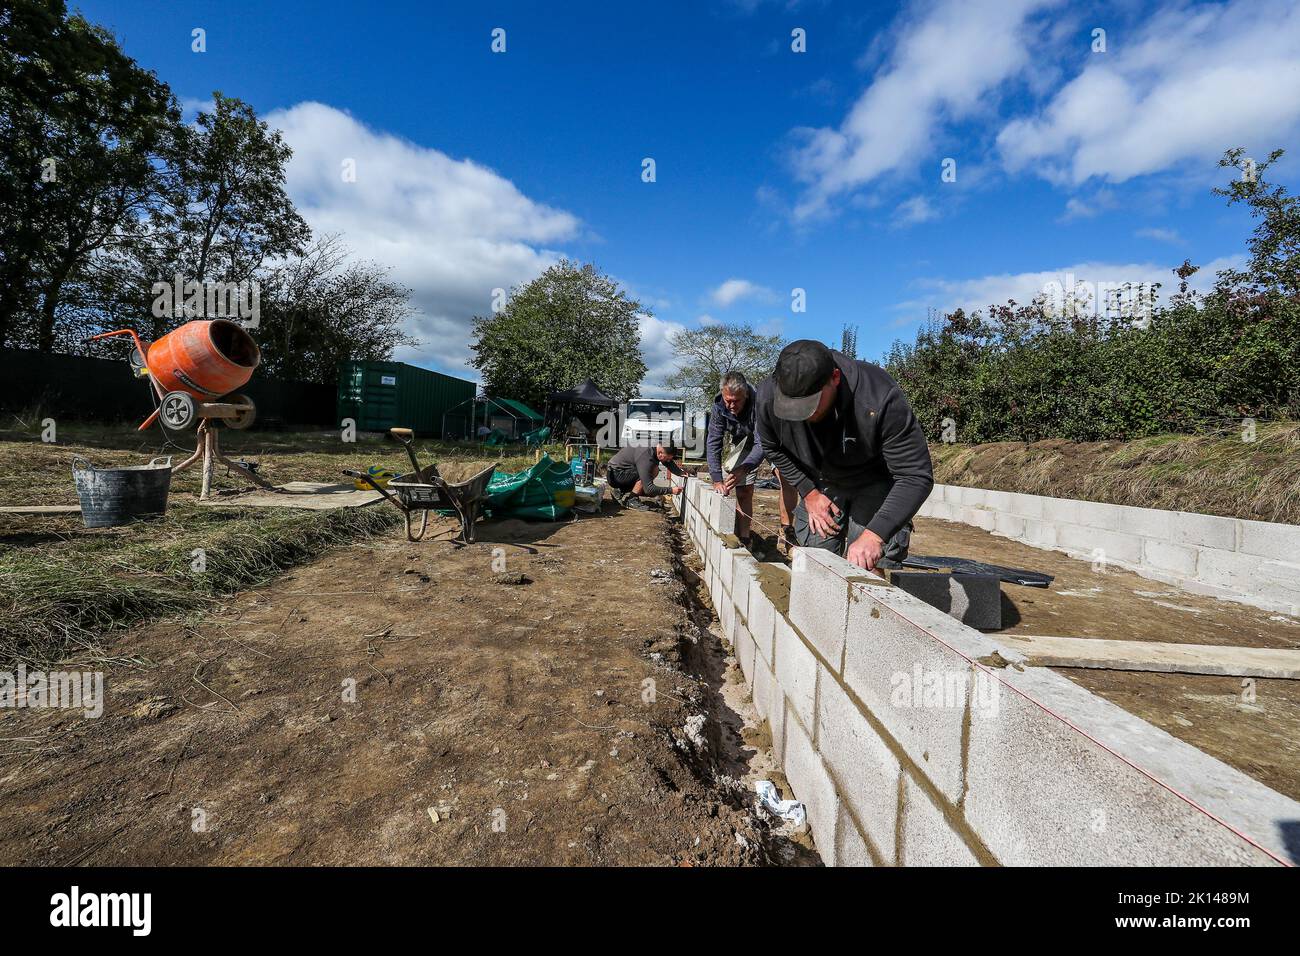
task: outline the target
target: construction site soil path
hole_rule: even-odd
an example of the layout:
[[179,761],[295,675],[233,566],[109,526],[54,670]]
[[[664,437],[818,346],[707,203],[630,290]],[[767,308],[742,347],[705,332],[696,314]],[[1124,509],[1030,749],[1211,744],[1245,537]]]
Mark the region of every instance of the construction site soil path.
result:
[[473,546],[456,544],[450,523],[432,528],[424,543],[406,543],[400,532],[335,550],[263,588],[234,595],[221,613],[151,624],[113,638],[109,651],[149,661],[140,669],[113,667],[107,672],[104,716],[94,720],[66,710],[8,710],[0,714],[0,864],[540,864],[732,865],[786,861],[792,851],[752,812],[752,793],[734,782],[736,753],[713,753],[704,741],[735,736],[718,731],[721,671],[693,674],[682,649],[716,637],[700,629],[675,564],[671,526],[662,514],[612,510],[598,517],[560,524],[483,523]]

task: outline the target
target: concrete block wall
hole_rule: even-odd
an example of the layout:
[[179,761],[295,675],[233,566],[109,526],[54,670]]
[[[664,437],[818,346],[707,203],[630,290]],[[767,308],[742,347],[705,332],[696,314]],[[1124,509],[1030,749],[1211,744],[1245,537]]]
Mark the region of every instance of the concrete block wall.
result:
[[1099,557],[1151,579],[1183,587],[1194,592],[1232,600],[1271,611],[1300,617],[1300,526],[937,484],[919,514],[969,524],[1036,547],[1060,551],[1089,561]]
[[1024,667],[1021,655],[901,590],[827,552],[799,549],[792,566],[757,562],[734,543],[734,500],[718,497],[707,484],[691,478],[672,504],[700,558],[718,616],[751,691],[755,708],[771,727],[774,754],[798,799],[804,802],[822,860],[831,865],[1262,865],[1300,861],[1300,805],[1048,670]]

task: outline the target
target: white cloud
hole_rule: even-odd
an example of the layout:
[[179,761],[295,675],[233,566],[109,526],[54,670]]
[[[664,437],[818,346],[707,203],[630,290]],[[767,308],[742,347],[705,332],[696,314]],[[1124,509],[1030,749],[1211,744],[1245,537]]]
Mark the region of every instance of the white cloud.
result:
[[676,371],[677,364],[670,340],[674,333],[686,329],[682,324],[663,320],[643,313],[639,318],[639,325],[643,358],[648,370],[642,384],[641,393],[646,397],[672,397],[661,385],[665,378]]
[[1056,183],[1078,184],[1096,176],[1116,183],[1165,169],[1185,160],[1213,161],[1227,148],[1240,145],[1266,151],[1300,127],[1300,7],[1289,0],[1237,0],[1221,4],[1174,3],[1146,18],[1135,36],[1110,36],[1109,52],[1090,55],[1084,70],[1054,95],[1039,115],[1009,122],[998,136],[998,146],[1009,171],[1029,169]]
[[967,118],[986,106],[986,95],[1028,68],[1032,49],[1029,17],[1060,0],[941,0],[913,8],[912,15],[893,29],[902,34],[893,51],[839,127],[800,131],[805,141],[794,157],[795,173],[808,187],[793,211],[797,221],[824,214],[831,199],[897,169],[914,166],[930,149],[933,131],[941,122]]
[[1177,230],[1166,228],[1153,228],[1141,228],[1134,233],[1138,237],[1177,245],[1181,245],[1185,242]]
[[919,195],[900,203],[896,210],[894,225],[910,225],[924,223],[938,218],[938,213],[926,197]]
[[[405,361],[430,361],[456,373],[478,377],[467,365],[471,316],[488,312],[494,287],[507,289],[536,276],[560,256],[550,245],[575,237],[580,225],[575,216],[526,197],[508,179],[481,165],[371,129],[341,111],[321,103],[307,102],[267,115],[270,126],[280,128],[295,152],[287,168],[287,190],[316,234],[339,232],[357,259],[370,259],[392,268],[392,278],[413,289],[413,302],[421,312],[408,329],[422,341],[418,349],[397,356]],[[355,160],[356,182],[343,181],[343,162]]]
[[[895,327],[919,321],[929,307],[942,313],[960,307],[970,311],[1015,300],[1018,304],[1028,304],[1055,282],[1062,289],[1091,287],[1094,291],[1102,282],[1112,289],[1127,283],[1162,283],[1157,301],[1167,301],[1169,294],[1176,291],[1178,280],[1172,273],[1173,265],[1158,265],[1154,263],[1110,263],[1091,261],[1041,271],[997,274],[958,280],[934,279],[920,281],[921,294],[895,306],[894,310],[912,314],[892,323]],[[1244,254],[1217,258],[1204,265],[1188,283],[1192,289],[1202,293],[1212,287],[1217,272],[1226,269],[1239,269],[1247,262]]]
[[1079,219],[1094,218],[1103,211],[1116,208],[1118,204],[1113,191],[1106,189],[1101,189],[1089,200],[1077,197],[1071,197],[1067,201],[1064,213],[1059,217],[1058,222],[1068,222]]
[[776,295],[772,290],[745,279],[737,278],[729,278],[710,293],[710,299],[720,307],[726,308],[740,300],[748,298],[770,301],[775,299]]

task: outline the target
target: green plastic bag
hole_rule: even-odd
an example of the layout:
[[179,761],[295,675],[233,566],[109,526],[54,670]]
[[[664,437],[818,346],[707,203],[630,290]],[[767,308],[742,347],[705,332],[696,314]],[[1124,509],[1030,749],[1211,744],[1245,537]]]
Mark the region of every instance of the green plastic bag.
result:
[[556,520],[569,516],[575,501],[575,484],[570,467],[543,454],[540,460],[530,468],[522,472],[494,474],[486,489],[486,506],[493,517]]

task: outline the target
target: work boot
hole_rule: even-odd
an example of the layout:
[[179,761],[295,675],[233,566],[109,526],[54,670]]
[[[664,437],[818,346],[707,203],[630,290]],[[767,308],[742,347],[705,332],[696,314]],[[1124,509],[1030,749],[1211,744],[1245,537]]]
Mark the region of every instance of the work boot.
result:
[[797,546],[797,541],[793,525],[783,525],[779,536],[777,540],[777,547],[779,552],[788,557],[792,552],[793,547]]
[[609,484],[608,488],[611,498],[619,507],[624,507],[628,493]]
[[627,494],[622,502],[622,506],[628,510],[645,511],[653,510],[650,505],[635,494]]

